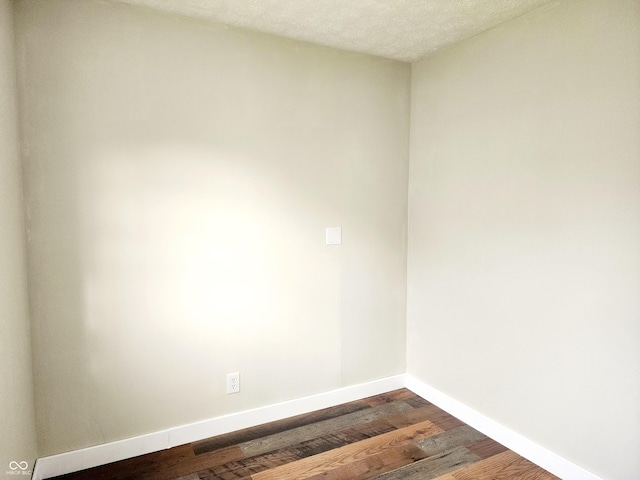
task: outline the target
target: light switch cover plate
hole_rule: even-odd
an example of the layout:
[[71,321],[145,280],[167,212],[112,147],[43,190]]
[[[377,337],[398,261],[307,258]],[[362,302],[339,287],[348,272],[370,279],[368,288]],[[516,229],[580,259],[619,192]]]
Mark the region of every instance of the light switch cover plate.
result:
[[326,227],[326,245],[340,245],[342,242],[341,227]]

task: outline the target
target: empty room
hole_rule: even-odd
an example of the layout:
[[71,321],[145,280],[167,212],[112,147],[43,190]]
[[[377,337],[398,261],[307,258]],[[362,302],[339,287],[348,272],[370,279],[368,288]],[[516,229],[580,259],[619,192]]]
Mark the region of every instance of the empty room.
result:
[[0,477],[150,479],[164,480],[371,479],[497,479],[638,480],[640,474],[640,0],[0,0]]

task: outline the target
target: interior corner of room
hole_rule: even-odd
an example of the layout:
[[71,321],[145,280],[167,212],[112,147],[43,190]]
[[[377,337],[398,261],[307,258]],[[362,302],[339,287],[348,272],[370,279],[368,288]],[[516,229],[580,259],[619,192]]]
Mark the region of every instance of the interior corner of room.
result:
[[[409,380],[426,394],[442,395],[605,480],[631,480],[640,474],[640,4],[637,0],[557,0],[412,63],[306,43],[110,1],[94,0],[0,0],[0,476],[39,459],[139,437],[143,449],[148,435],[227,417],[250,423],[248,413],[270,408],[275,416],[301,399],[335,398]],[[227,395],[227,374],[239,372],[240,392]]]

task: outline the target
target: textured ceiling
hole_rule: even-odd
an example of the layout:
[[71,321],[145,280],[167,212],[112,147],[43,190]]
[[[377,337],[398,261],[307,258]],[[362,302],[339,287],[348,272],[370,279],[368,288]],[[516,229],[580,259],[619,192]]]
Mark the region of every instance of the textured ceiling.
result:
[[209,20],[229,25],[251,29],[318,44],[411,62],[424,57],[437,50],[477,34],[547,3],[552,0],[114,0],[116,1]]

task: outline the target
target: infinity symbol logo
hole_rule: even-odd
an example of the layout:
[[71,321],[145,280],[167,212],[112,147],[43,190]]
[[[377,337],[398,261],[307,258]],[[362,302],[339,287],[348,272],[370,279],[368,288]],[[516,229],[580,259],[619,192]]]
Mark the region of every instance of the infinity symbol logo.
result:
[[28,466],[28,462],[26,461],[19,462],[13,461],[12,460],[9,464],[9,468],[14,471],[19,469],[22,470],[27,470]]

